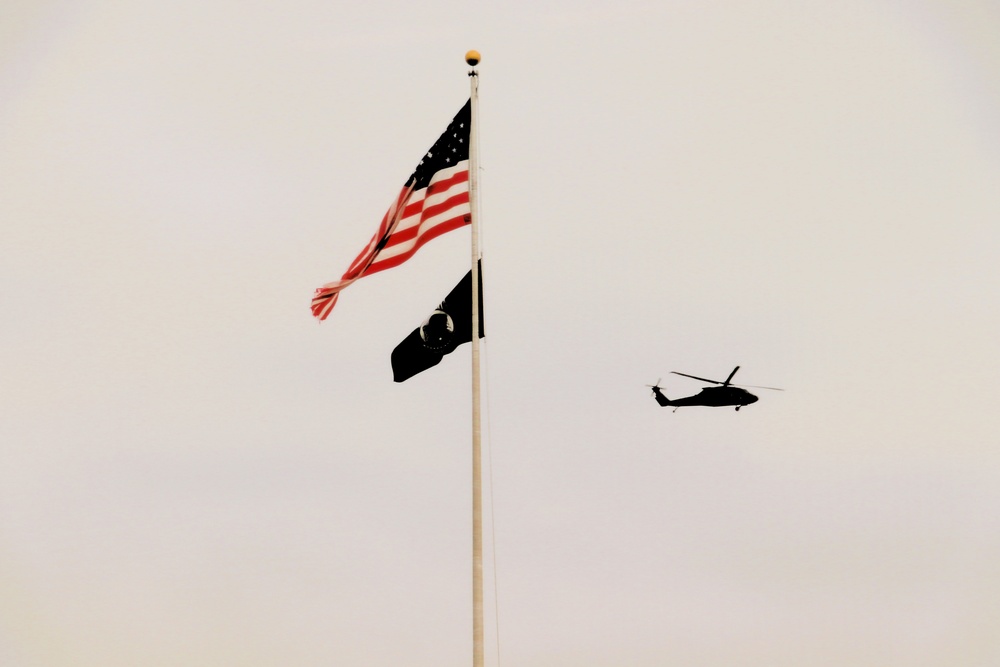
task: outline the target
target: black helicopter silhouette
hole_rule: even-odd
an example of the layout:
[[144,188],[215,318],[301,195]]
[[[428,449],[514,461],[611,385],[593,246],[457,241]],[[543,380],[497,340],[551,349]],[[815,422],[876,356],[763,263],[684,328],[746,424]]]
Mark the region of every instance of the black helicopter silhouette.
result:
[[[758,397],[739,386],[731,384],[731,380],[740,367],[738,365],[729,375],[725,381],[712,380],[674,371],[671,373],[714,384],[718,386],[704,388],[696,395],[671,400],[664,395],[659,386],[660,379],[656,385],[649,385],[658,404],[663,407],[673,406],[675,412],[678,407],[691,406],[707,406],[712,407],[735,406],[736,412],[743,406],[758,402]],[[784,391],[778,388],[748,385],[743,385],[754,388]]]

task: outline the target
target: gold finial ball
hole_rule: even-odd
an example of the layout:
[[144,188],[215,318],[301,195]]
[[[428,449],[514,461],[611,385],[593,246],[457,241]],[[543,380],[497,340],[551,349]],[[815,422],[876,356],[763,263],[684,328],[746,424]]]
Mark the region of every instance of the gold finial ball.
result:
[[465,58],[467,64],[474,67],[474,66],[478,65],[481,60],[481,56],[479,52],[475,50],[471,50],[466,53]]

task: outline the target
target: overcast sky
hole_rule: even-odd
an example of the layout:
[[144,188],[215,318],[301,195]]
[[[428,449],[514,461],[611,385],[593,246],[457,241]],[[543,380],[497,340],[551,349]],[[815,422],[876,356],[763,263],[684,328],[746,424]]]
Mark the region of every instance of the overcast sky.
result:
[[[321,326],[309,314],[313,289],[340,276],[369,238],[404,180],[469,95],[465,50],[481,50],[481,196],[486,304],[487,476],[487,665],[530,667],[844,667],[990,667],[1000,663],[1000,287],[1000,7],[987,0],[687,2],[423,2],[7,0],[0,18],[0,661],[13,667],[457,666],[471,664],[471,462],[468,346],[406,383],[393,384],[388,355],[469,269],[467,228],[434,240],[403,266],[354,283]],[[703,385],[669,371],[722,379],[738,364],[737,382],[784,387],[745,409],[659,408],[645,386],[659,379],[668,397],[695,394]]]

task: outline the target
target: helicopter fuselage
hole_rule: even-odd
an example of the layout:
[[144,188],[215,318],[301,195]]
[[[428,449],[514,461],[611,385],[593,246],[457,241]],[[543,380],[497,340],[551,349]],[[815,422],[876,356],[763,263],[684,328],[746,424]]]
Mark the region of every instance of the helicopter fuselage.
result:
[[737,410],[742,406],[752,404],[758,400],[757,396],[739,387],[729,386],[708,387],[704,388],[696,395],[674,399],[667,398],[658,387],[653,387],[654,396],[658,404],[663,407],[670,406],[676,407],[695,406],[721,407],[728,406],[735,406]]

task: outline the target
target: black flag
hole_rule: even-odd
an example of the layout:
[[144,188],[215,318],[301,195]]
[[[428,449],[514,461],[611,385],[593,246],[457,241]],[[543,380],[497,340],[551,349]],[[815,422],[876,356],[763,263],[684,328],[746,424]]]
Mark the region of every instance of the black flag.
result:
[[[391,353],[391,362],[395,382],[402,382],[417,374],[438,364],[445,355],[450,353],[460,345],[472,341],[472,302],[471,269],[422,325],[411,332]],[[481,261],[477,265],[479,276],[478,293],[479,309],[479,338],[484,337],[482,268]]]

